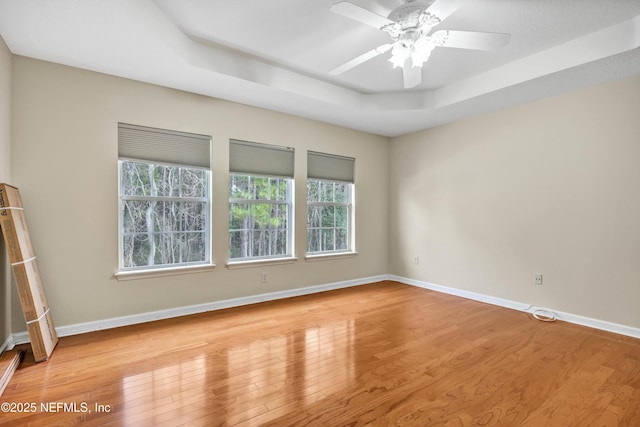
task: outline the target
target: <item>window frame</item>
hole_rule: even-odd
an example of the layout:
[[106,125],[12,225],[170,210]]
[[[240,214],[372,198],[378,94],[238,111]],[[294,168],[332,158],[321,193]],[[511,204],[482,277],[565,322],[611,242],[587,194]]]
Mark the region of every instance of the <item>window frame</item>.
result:
[[[355,209],[354,205],[355,193],[355,185],[353,182],[330,179],[316,178],[308,177],[306,183],[307,183],[306,202],[307,206],[306,211],[306,254],[307,258],[355,254]],[[309,251],[309,232],[311,228],[308,220],[310,207],[347,207],[347,239],[348,245],[346,249],[340,249],[313,251]],[[309,201],[309,181],[322,182],[336,184],[342,184],[346,185],[347,191],[347,202]],[[335,215],[333,228],[334,232],[334,248],[335,246],[335,239],[337,228],[335,224]],[[321,224],[320,227],[313,227],[313,229],[327,229],[330,227],[323,227]]]
[[[211,237],[212,221],[211,205],[212,185],[212,176],[211,169],[206,167],[188,165],[149,160],[119,157],[118,162],[118,270],[115,277],[119,279],[129,276],[136,275],[154,277],[154,272],[162,273],[183,272],[190,270],[197,271],[214,267],[212,256],[212,241]],[[125,212],[124,205],[127,200],[141,201],[170,202],[186,203],[191,202],[204,203],[205,220],[204,231],[205,246],[204,260],[200,261],[184,262],[167,264],[125,267],[124,256],[125,221],[124,216]],[[156,166],[175,167],[183,169],[200,170],[206,172],[205,183],[205,197],[146,196],[124,195],[122,189],[122,169],[124,162],[130,162]],[[180,233],[179,229],[171,232]]]
[[[227,266],[231,267],[235,265],[247,265],[255,263],[259,263],[285,261],[292,261],[296,259],[294,255],[294,248],[295,244],[294,239],[294,222],[295,214],[294,191],[295,185],[294,178],[286,176],[270,175],[264,174],[229,171],[229,185],[227,186],[228,196],[228,259]],[[231,257],[231,248],[232,232],[237,230],[231,230],[231,222],[232,204],[245,204],[249,206],[254,205],[266,204],[273,205],[283,204],[287,205],[287,229],[286,227],[287,250],[285,254],[243,257]],[[232,176],[239,176],[253,178],[281,179],[286,181],[287,185],[286,200],[268,199],[254,199],[232,198],[230,185]]]

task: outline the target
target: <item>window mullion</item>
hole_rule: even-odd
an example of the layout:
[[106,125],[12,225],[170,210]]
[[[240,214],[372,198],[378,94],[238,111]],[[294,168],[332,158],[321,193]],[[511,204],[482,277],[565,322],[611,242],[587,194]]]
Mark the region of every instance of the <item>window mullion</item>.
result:
[[149,201],[178,202],[192,202],[207,203],[207,197],[186,197],[184,198],[176,197],[154,196],[156,197],[146,196],[124,195],[120,197],[122,200],[127,201],[131,200],[134,201]]
[[281,201],[276,200],[256,199],[239,199],[235,198],[228,201],[231,203],[237,203],[235,204],[242,203],[264,204],[288,204],[288,203]]

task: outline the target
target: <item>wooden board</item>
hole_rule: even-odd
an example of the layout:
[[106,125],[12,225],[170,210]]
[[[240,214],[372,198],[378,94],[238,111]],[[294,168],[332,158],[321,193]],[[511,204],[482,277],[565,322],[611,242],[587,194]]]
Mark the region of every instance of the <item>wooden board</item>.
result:
[[48,309],[45,314],[38,319],[28,322],[27,323],[28,332],[30,339],[34,357],[37,362],[46,360],[52,353],[58,341],[58,338],[53,323],[50,311]]
[[0,225],[2,229],[7,249],[11,263],[27,260],[35,256],[23,209],[21,198],[17,188],[4,184],[0,184]]
[[13,265],[12,270],[18,286],[18,294],[25,317],[26,321],[34,320],[42,317],[49,308],[49,306],[46,295],[42,286],[41,278],[37,262],[34,258],[32,261]]
[[20,194],[17,188],[6,184],[0,184],[0,223],[18,290],[19,297],[25,318],[33,352],[36,361],[44,361],[50,356],[58,340],[46,295],[43,287],[37,262],[27,225]]
[[13,375],[24,358],[26,350],[22,349],[14,349],[4,353],[0,358],[0,396],[1,396],[9,383]]

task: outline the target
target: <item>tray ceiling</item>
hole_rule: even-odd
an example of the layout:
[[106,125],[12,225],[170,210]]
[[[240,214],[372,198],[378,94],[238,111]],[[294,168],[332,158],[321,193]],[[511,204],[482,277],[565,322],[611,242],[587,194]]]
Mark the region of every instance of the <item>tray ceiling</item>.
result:
[[[331,76],[329,71],[346,61],[390,40],[385,33],[330,11],[333,0],[109,0],[0,0],[0,32],[12,53],[247,104],[387,136],[395,136],[592,85],[640,74],[640,0],[461,0],[461,6],[435,29],[511,33],[510,44],[492,52],[437,48],[423,68],[423,84],[409,90],[403,89],[402,69],[394,69],[384,54],[341,75]],[[401,0],[352,0],[385,17]]]

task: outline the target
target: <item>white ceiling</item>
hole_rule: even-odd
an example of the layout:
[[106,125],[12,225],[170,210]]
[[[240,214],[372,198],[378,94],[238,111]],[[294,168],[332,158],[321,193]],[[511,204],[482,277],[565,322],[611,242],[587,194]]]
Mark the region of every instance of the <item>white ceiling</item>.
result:
[[[330,11],[332,0],[0,0],[0,32],[12,53],[244,103],[387,136],[395,136],[584,87],[640,74],[640,0],[462,0],[461,7],[435,29],[511,33],[510,44],[493,52],[437,48],[423,69],[423,84],[410,90],[403,89],[401,69],[392,69],[387,53],[338,76],[329,76],[328,71],[358,55],[389,41],[385,33]],[[385,17],[402,0],[351,0]]]

